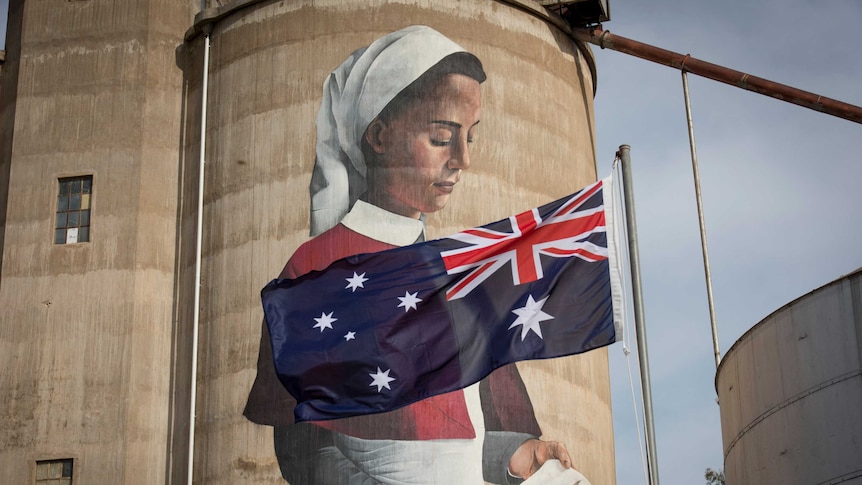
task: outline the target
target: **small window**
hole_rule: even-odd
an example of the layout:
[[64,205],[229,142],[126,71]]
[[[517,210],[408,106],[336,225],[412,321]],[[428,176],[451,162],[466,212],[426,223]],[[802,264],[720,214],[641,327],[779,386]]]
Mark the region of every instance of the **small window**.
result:
[[36,461],[36,485],[72,485],[73,463],[73,459],[62,459],[60,460]]
[[54,244],[69,244],[85,242],[89,242],[90,216],[92,197],[92,176],[82,176],[78,177],[62,178],[58,180],[59,185],[55,226]]

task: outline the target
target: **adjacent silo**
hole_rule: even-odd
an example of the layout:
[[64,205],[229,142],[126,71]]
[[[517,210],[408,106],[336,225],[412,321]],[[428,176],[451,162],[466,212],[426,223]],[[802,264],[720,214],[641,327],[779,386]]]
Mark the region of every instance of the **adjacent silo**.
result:
[[729,485],[763,483],[825,484],[862,483],[862,337],[862,268],[811,292],[777,310],[749,330],[728,351],[717,372],[716,385],[719,396],[725,459],[725,475]]
[[[211,29],[206,155],[203,284],[196,435],[195,478],[202,483],[280,482],[280,475],[273,452],[271,428],[250,423],[242,415],[248,389],[254,380],[262,314],[259,296],[260,287],[277,275],[292,252],[309,237],[309,182],[314,161],[315,123],[324,78],[352,52],[386,33],[417,23],[432,27],[479,56],[489,77],[482,87],[483,106],[480,136],[471,151],[472,165],[444,210],[428,216],[429,237],[437,237],[501,218],[568,194],[596,179],[593,111],[594,68],[589,50],[575,43],[564,25],[553,19],[534,2],[481,0],[307,1],[236,1],[203,12],[186,38],[187,79],[199,79],[204,32]],[[545,438],[566,442],[578,469],[595,484],[614,482],[614,457],[607,355],[604,349],[575,357],[519,364]],[[192,81],[189,99],[199,95],[199,81]],[[197,150],[192,141],[187,147],[190,155]]]
[[172,412],[176,368],[175,335],[178,325],[175,295],[178,195],[180,186],[182,74],[174,55],[195,12],[190,1],[125,0],[83,1],[10,0],[6,60],[0,81],[0,211],[2,264],[0,274],[0,483],[61,483],[61,478],[96,484],[164,483],[179,451],[169,444],[182,433],[183,420]]

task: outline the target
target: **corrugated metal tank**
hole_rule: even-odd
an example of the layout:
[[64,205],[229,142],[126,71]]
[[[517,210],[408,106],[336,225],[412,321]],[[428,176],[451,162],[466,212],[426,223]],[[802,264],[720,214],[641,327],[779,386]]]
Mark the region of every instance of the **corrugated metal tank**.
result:
[[[195,477],[201,483],[277,483],[280,479],[273,451],[271,428],[250,423],[241,414],[255,372],[261,317],[259,290],[278,273],[291,253],[308,238],[308,186],[314,159],[315,123],[323,79],[354,50],[384,34],[416,23],[431,26],[476,54],[482,61],[489,76],[482,88],[483,104],[481,135],[471,153],[472,165],[446,209],[428,217],[429,236],[433,238],[501,218],[568,194],[596,179],[593,110],[594,70],[590,52],[573,41],[564,27],[532,1],[443,0],[355,1],[237,1],[203,12],[186,38],[190,99],[196,96],[203,29],[212,27],[206,154],[207,159],[203,291],[196,436]],[[614,483],[614,456],[607,355],[605,349],[574,357],[519,365],[547,439],[566,442],[577,467],[595,484]]]
[[736,342],[726,354],[717,371],[716,385],[719,397],[725,460],[725,470],[727,484],[839,484],[862,483],[862,340],[862,268],[811,292],[777,310],[752,328]]

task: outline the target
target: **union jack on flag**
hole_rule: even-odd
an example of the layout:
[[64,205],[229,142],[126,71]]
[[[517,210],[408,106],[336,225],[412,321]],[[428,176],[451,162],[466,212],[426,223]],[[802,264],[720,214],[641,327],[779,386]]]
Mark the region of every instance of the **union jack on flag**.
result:
[[539,280],[543,277],[541,255],[559,258],[577,257],[592,262],[608,258],[607,247],[598,245],[586,239],[592,234],[605,231],[605,218],[604,205],[582,209],[583,204],[602,189],[601,180],[573,196],[543,219],[538,207],[508,218],[512,228],[507,231],[494,230],[489,226],[470,229],[448,237],[469,244],[465,247],[442,252],[441,255],[449,275],[469,272],[445,292],[448,301],[464,297],[494,273],[508,263],[511,267],[513,284],[518,285]]
[[481,380],[495,369],[516,361],[549,358],[579,353],[613,343],[621,334],[620,288],[613,245],[613,217],[610,179],[601,180],[575,194],[517,215],[449,237],[370,254],[355,255],[336,261],[323,271],[313,271],[294,279],[274,280],[260,292],[271,339],[275,369],[281,381],[297,402],[294,412],[297,421],[331,419],[393,410],[431,396],[461,389]]

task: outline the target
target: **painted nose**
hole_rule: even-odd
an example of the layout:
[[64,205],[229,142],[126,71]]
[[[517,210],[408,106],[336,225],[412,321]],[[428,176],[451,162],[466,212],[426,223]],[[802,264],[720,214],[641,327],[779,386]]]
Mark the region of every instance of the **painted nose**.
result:
[[466,138],[452,145],[452,149],[450,153],[450,158],[448,164],[449,168],[453,170],[467,170],[470,166],[469,147]]

